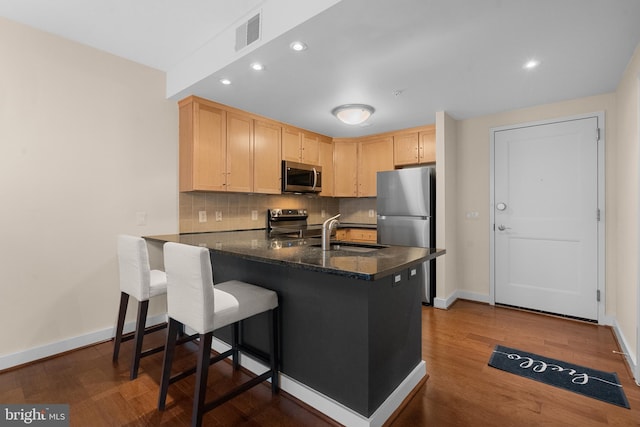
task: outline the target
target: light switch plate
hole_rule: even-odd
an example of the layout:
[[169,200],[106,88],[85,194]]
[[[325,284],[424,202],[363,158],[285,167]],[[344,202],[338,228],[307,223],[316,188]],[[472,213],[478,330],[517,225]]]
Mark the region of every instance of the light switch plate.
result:
[[136,213],[136,224],[139,226],[145,226],[147,222],[147,213],[143,211]]
[[252,221],[256,221],[258,218],[258,211],[256,210],[252,210],[251,213],[251,219]]

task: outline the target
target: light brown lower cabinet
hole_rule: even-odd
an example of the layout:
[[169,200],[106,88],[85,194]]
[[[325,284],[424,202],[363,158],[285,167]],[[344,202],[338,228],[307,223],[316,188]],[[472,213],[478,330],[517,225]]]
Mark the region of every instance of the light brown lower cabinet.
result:
[[355,242],[372,243],[377,243],[377,231],[373,229],[353,228],[341,228],[336,231],[336,239],[338,240]]

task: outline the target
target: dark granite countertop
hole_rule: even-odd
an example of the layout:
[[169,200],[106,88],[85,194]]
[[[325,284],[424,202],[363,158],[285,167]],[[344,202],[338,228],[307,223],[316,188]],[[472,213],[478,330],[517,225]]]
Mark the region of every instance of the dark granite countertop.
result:
[[390,275],[403,269],[437,257],[445,253],[445,249],[435,249],[397,246],[390,246],[364,253],[354,252],[342,249],[326,251],[312,245],[322,243],[320,238],[286,239],[269,237],[264,230],[250,230],[248,231],[237,231],[146,236],[147,239],[162,242],[177,242],[205,247],[214,252],[218,251],[250,260],[339,275],[365,280],[373,280]]

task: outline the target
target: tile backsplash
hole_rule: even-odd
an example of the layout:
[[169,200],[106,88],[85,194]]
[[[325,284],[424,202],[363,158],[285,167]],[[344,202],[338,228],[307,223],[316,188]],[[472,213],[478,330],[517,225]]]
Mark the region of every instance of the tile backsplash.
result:
[[339,210],[341,214],[340,221],[344,223],[373,224],[377,223],[376,215],[376,198],[339,198]]
[[[179,197],[180,203],[180,233],[256,229],[265,228],[267,209],[272,208],[307,208],[309,216],[308,220],[309,224],[320,224],[325,219],[336,214],[341,213],[340,221],[346,223],[360,223],[375,224],[375,198],[336,198],[320,197],[313,195],[271,195],[257,194],[201,192],[180,193]],[[368,215],[373,210],[373,217]]]

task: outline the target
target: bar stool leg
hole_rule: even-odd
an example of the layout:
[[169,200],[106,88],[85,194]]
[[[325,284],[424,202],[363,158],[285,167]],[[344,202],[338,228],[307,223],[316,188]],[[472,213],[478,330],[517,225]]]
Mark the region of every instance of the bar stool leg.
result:
[[232,349],[232,359],[233,369],[235,370],[239,369],[238,345],[239,337],[239,330],[238,332],[240,322],[236,322],[232,324],[232,344],[231,342]]
[[213,332],[199,335],[200,339],[198,354],[196,377],[195,395],[194,397],[192,419],[192,427],[200,427],[203,419],[206,393],[209,366],[211,357],[210,356]]
[[168,327],[163,365],[163,369],[161,377],[160,391],[159,395],[158,410],[165,410],[166,398],[171,375],[171,370],[173,358],[175,351],[177,336],[180,329],[183,328],[183,324],[169,317],[169,323]]
[[149,301],[147,300],[138,302],[138,314],[134,342],[134,355],[131,366],[130,377],[131,380],[137,378],[141,355],[144,335],[145,335],[146,319],[148,311]]
[[120,345],[122,341],[123,329],[125,320],[129,297],[127,293],[121,291],[121,296],[118,317],[114,342],[113,362],[116,362],[118,360]]

